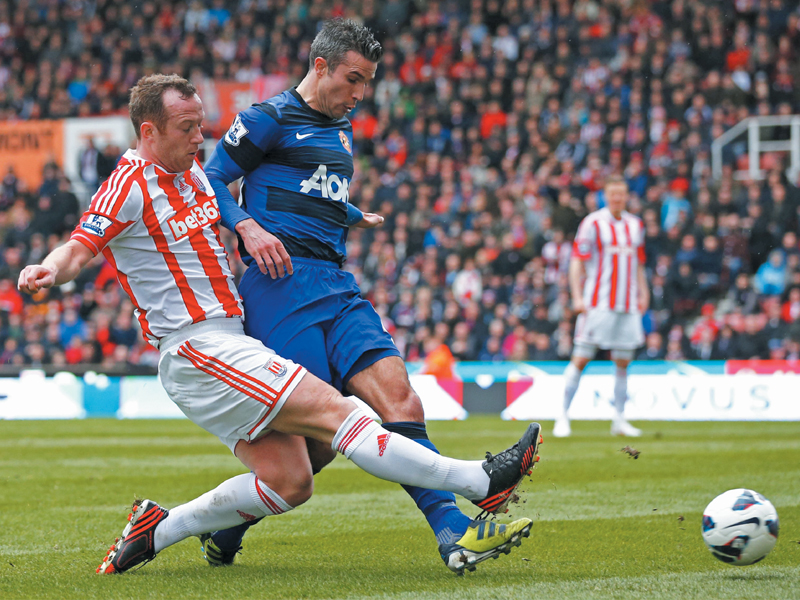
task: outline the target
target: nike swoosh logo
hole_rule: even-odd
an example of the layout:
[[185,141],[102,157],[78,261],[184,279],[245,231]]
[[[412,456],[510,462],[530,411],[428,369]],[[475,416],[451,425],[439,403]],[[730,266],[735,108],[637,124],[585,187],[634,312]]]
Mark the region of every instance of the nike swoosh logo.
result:
[[750,524],[754,524],[758,526],[760,526],[760,520],[756,517],[754,517],[749,519],[738,522],[726,527],[727,528],[729,528],[741,525]]
[[296,132],[296,138],[297,140],[301,140],[311,136],[314,135],[314,132],[302,135],[298,132],[297,134]]

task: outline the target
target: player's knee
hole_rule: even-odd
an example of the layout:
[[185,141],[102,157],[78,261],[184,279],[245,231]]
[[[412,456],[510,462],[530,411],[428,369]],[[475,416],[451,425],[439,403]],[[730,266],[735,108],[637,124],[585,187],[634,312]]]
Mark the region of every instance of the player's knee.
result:
[[313,493],[314,485],[311,465],[307,460],[302,464],[294,464],[278,473],[272,468],[254,471],[255,475],[266,485],[292,507],[297,507],[309,500]]
[[318,436],[313,436],[320,441],[332,440],[347,418],[357,407],[352,401],[344,397],[332,387],[326,385],[324,389],[320,390],[310,408],[313,412],[313,429],[320,433],[322,437]]
[[424,411],[421,400],[409,385],[407,394],[405,395],[400,404],[401,409],[404,414],[402,421],[424,422]]
[[[330,416],[332,421],[341,422],[354,410],[355,406],[353,402],[343,396],[331,386],[326,386],[326,388],[321,394],[318,400],[319,415]],[[333,428],[335,433],[336,427]]]
[[573,358],[571,362],[579,371],[583,371],[591,359],[582,356],[578,356]]
[[399,421],[420,422],[424,422],[424,411],[422,405],[421,400],[409,384],[396,393],[382,408],[379,415],[384,422],[395,422]]
[[286,495],[281,495],[290,506],[297,507],[309,500],[313,494],[314,486],[313,476],[310,469],[296,477],[292,483],[291,488],[286,491]]

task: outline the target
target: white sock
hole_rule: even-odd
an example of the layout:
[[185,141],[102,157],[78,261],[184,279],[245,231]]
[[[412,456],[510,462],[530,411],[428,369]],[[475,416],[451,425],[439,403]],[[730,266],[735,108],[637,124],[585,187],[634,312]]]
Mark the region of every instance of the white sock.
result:
[[279,495],[269,488],[252,473],[248,473],[234,477],[225,481],[216,488],[187,503],[171,509],[167,518],[158,525],[155,532],[154,543],[157,552],[188,537],[221,530],[266,516],[281,514],[293,509]]
[[627,399],[627,369],[617,367],[615,371],[614,388],[614,400],[617,420],[622,420],[623,418],[624,407]]
[[563,409],[563,416],[566,416],[568,410],[572,402],[579,385],[579,382],[582,374],[581,370],[577,369],[571,361],[565,370],[564,375],[565,383]]
[[363,470],[377,477],[405,485],[457,493],[471,500],[482,500],[488,492],[489,478],[482,466],[482,461],[464,461],[441,456],[404,436],[387,431],[366,415],[362,409],[355,409],[344,421],[334,437],[332,448],[343,454]]

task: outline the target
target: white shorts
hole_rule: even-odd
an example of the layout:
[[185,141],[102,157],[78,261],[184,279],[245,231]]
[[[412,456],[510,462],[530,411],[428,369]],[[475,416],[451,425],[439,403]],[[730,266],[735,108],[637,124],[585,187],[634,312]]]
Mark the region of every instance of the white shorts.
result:
[[[577,355],[593,358],[594,354],[598,348],[630,354],[637,348],[644,344],[644,334],[641,315],[603,310],[590,310],[578,316],[576,324],[574,341],[575,351]],[[627,356],[619,355],[615,358],[626,358]],[[585,352],[591,352],[590,356],[586,356]]]
[[159,377],[170,398],[190,420],[216,436],[233,451],[239,440],[252,441],[268,432],[267,427],[307,371],[303,367],[277,355],[259,341],[244,334],[241,320],[224,318],[204,321],[189,326],[167,336],[160,341]]

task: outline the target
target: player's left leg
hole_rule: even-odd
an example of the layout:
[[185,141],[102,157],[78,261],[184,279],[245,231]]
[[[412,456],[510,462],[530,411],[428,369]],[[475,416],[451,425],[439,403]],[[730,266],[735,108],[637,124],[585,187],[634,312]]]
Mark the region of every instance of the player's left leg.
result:
[[624,408],[627,401],[627,368],[633,356],[633,350],[611,350],[611,357],[615,364],[614,393],[614,405],[615,415],[612,421],[611,431],[612,435],[620,435],[633,437],[637,437],[641,435],[641,431],[629,423],[624,416]]
[[605,333],[607,345],[603,347],[611,348],[611,359],[616,363],[614,392],[615,406],[615,416],[612,422],[611,435],[622,435],[636,437],[641,436],[641,430],[634,427],[624,418],[624,408],[628,398],[627,387],[627,369],[630,362],[635,357],[635,348],[644,343],[644,334],[641,315],[633,313],[616,313],[613,320],[606,320],[605,323],[608,329]]
[[[347,390],[367,403],[381,418],[383,427],[389,431],[401,434],[438,453],[436,446],[428,439],[421,400],[411,387],[404,363],[399,356],[388,356],[380,359],[352,375],[347,383]],[[452,544],[467,531],[471,520],[458,509],[455,503],[455,496],[451,493],[404,486],[405,490],[412,498],[425,516],[433,530],[439,544]]]
[[[351,275],[342,273],[340,284],[342,289],[340,310],[326,337],[329,359],[334,377],[333,385],[360,398],[379,415],[386,430],[398,433],[437,453],[437,449],[428,437],[421,400],[410,385],[405,365],[391,337],[383,327],[380,318],[370,303],[360,297],[360,292]],[[470,528],[472,521],[455,505],[455,497],[452,493],[411,486],[403,486],[425,516],[436,537],[443,560],[452,570],[455,563],[463,568],[464,562],[459,561],[466,547],[474,546]],[[505,542],[500,537],[492,536],[491,543],[501,546]]]
[[[456,506],[454,493],[411,486],[403,486],[425,516],[437,539],[441,556],[448,568],[460,575],[465,569],[474,570],[476,564],[510,551],[512,547],[521,544],[521,538],[529,535],[531,524],[529,519],[521,519],[510,524],[491,527],[482,522],[473,521]],[[421,400],[411,387],[403,360],[398,356],[385,356],[369,364],[370,359],[379,358],[380,350],[365,353],[351,370],[355,374],[346,378],[348,390],[371,406],[381,416],[383,429],[401,434],[438,453],[436,447],[428,438]]]
[[[268,339],[258,338],[258,334],[265,334],[264,328],[271,324],[259,319],[256,314],[245,322],[245,331],[252,337],[260,339],[281,356],[297,361],[301,361],[308,371],[327,383],[331,382],[332,377],[325,352],[324,324],[311,321],[306,317],[306,312],[281,314],[281,324],[272,328],[278,331]],[[242,547],[244,537],[248,529],[258,523],[261,519],[242,523],[234,527],[213,532],[207,539],[203,539],[205,554],[210,565],[216,566],[233,564],[237,554]],[[308,438],[304,441],[311,465],[312,474],[316,474],[335,457],[336,452],[327,444]],[[314,318],[321,319],[326,316],[316,311]]]

